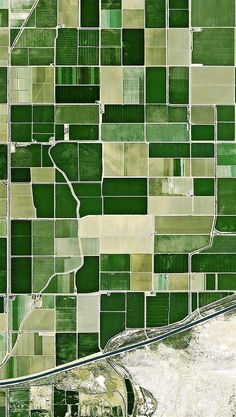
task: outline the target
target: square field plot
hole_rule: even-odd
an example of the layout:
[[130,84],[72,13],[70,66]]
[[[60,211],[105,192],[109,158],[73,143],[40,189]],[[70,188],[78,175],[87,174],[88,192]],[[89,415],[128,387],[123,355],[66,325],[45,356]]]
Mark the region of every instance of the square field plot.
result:
[[235,33],[234,29],[212,28],[207,28],[199,32],[193,32],[193,40],[192,63],[195,64],[211,65],[234,66],[234,37]]
[[192,101],[193,104],[234,104],[235,99],[235,95],[234,88],[235,80],[234,67],[219,67],[192,67],[192,81],[191,83]]

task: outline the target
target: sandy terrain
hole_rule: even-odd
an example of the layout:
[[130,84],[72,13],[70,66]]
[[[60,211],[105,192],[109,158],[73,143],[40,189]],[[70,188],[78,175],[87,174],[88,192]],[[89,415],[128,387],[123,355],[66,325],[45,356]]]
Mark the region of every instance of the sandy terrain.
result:
[[128,370],[136,383],[151,391],[158,403],[157,409],[153,416],[158,417],[236,417],[236,315],[231,315],[218,318],[198,327],[185,335],[162,343],[126,354],[123,358],[122,363]]

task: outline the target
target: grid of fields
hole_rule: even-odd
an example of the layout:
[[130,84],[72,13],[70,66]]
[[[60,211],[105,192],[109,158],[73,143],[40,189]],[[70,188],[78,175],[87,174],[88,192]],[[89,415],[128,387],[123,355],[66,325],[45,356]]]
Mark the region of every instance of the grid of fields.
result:
[[[0,410],[1,416],[9,415],[15,417],[64,417],[69,411],[73,417],[84,416],[87,411],[97,416],[104,412],[107,417],[126,417],[126,408],[129,408],[130,414],[134,407],[135,400],[132,385],[128,379],[122,380],[120,376],[117,376],[108,369],[103,367],[103,372],[106,376],[112,378],[112,383],[108,381],[109,391],[101,394],[89,393],[89,389],[84,388],[63,389],[62,387],[58,388],[57,384],[32,385],[23,387],[13,387],[10,389],[1,390],[0,395]],[[91,375],[95,379],[97,369],[89,367],[83,371],[83,377],[88,383],[89,377],[91,385]],[[78,380],[80,378],[80,374],[69,373],[69,377],[71,382]],[[123,396],[117,396],[117,387]],[[64,382],[67,378],[63,375]]]
[[34,373],[85,357],[104,349],[111,338],[128,329],[152,329],[179,322],[198,309],[236,292],[236,166],[235,101],[235,0],[72,0],[0,0],[0,363],[0,379],[6,379]]

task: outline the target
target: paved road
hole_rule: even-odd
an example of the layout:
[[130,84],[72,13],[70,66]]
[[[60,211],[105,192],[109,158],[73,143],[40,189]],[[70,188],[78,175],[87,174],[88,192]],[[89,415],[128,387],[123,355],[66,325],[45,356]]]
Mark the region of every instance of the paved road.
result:
[[36,380],[64,371],[66,371],[104,359],[115,356],[119,354],[133,350],[162,340],[168,337],[189,329],[207,321],[223,314],[229,312],[236,310],[236,303],[204,317],[203,317],[185,325],[181,325],[177,328],[155,337],[123,347],[117,349],[113,351],[97,354],[96,356],[85,359],[78,359],[78,362],[74,361],[73,363],[62,365],[50,370],[39,373],[34,375],[17,378],[3,381],[0,381],[0,387],[15,385],[16,384],[28,382]]

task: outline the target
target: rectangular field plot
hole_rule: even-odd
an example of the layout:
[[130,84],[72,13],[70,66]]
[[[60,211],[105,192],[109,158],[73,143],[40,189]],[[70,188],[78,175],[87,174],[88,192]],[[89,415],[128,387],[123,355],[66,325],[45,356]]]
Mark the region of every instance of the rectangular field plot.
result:
[[126,326],[132,328],[140,328],[144,327],[144,294],[142,293],[129,293],[131,294],[127,294],[127,321]]
[[146,311],[147,319],[147,327],[156,327],[168,325],[169,321],[169,294],[165,294],[161,293],[163,294],[157,294],[156,296],[147,298],[147,313]]

